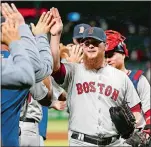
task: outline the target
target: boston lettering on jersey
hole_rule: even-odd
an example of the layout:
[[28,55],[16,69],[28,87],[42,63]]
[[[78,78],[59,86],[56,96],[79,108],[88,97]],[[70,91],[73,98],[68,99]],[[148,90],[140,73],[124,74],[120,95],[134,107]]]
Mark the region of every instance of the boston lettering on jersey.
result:
[[104,95],[107,96],[111,96],[111,97],[115,102],[117,99],[119,94],[119,90],[116,89],[109,85],[106,85],[102,83],[99,83],[95,84],[97,83],[90,81],[92,82],[88,82],[78,83],[76,85],[78,95],[82,94],[83,93],[96,92],[96,86],[99,87],[99,93]]

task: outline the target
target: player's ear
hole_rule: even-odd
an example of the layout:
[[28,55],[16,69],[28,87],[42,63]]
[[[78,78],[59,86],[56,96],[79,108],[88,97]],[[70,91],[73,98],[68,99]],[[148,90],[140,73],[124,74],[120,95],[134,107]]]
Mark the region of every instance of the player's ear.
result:
[[125,61],[125,56],[126,58],[125,54],[122,54],[123,61],[124,59]]
[[105,50],[107,50],[107,43],[104,42]]

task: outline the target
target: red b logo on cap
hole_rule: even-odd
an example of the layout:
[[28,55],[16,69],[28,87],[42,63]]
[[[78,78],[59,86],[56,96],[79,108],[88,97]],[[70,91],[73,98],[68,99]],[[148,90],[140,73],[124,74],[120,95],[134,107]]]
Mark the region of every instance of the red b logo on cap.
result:
[[92,34],[94,29],[91,27],[90,29],[89,27],[88,34]]

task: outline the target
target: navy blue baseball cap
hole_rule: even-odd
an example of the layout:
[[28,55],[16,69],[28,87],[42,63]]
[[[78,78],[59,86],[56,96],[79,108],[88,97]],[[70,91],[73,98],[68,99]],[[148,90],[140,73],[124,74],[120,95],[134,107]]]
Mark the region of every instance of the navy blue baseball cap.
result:
[[90,25],[82,23],[83,24],[79,24],[74,27],[73,36],[74,39],[83,38],[83,34],[85,30],[86,29],[92,27]]
[[98,27],[92,27],[88,28],[84,31],[83,36],[83,41],[88,38],[93,38],[101,42],[106,42],[106,35],[103,29]]

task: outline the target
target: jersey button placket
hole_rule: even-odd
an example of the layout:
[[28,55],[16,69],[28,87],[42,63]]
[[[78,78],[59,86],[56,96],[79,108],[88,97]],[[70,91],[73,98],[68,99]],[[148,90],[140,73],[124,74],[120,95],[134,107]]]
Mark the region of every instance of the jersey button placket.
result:
[[98,99],[101,100],[101,96],[99,94]]
[[100,115],[101,113],[101,109],[100,107],[98,111],[99,113]]
[[98,125],[101,126],[102,122],[100,118],[98,120]]

